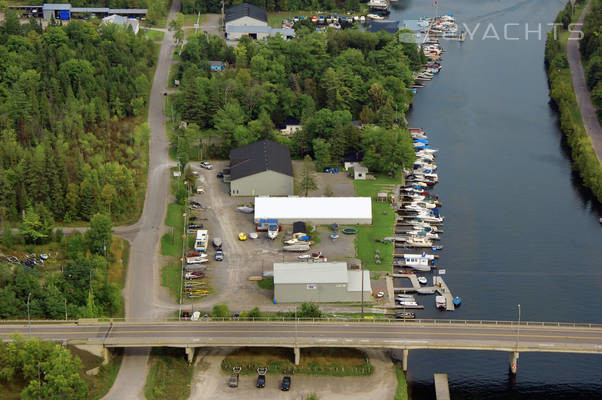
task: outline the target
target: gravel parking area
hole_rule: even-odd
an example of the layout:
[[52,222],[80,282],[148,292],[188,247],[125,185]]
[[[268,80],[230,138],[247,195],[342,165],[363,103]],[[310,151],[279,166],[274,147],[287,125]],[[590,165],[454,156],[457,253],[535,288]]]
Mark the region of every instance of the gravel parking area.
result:
[[335,377],[298,375],[292,376],[291,390],[287,392],[280,391],[279,386],[282,376],[272,375],[268,371],[265,388],[259,389],[255,388],[256,375],[241,375],[238,388],[231,388],[227,386],[228,375],[221,370],[221,362],[228,353],[228,349],[219,349],[201,348],[197,352],[190,399],[194,400],[217,399],[248,399],[253,400],[280,399],[301,400],[311,393],[316,393],[320,399],[337,400],[346,400],[350,398],[373,399],[393,399],[397,383],[394,367],[388,352],[370,349],[365,350],[374,368],[374,375],[367,377]]

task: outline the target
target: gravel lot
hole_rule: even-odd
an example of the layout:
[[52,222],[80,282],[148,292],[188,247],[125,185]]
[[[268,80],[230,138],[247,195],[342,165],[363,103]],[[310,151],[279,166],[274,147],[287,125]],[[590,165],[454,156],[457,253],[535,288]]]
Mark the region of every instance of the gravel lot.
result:
[[222,361],[230,350],[224,349],[211,349],[206,348],[197,350],[190,400],[219,399],[248,399],[253,400],[280,399],[301,400],[311,393],[316,393],[320,399],[337,400],[360,399],[393,399],[397,383],[393,364],[388,352],[370,349],[364,350],[375,368],[374,375],[367,377],[334,377],[297,375],[292,377],[292,384],[290,392],[283,392],[279,390],[281,376],[272,375],[268,372],[266,379],[266,387],[262,389],[255,388],[256,375],[241,375],[238,388],[231,388],[227,386],[228,375],[222,372],[220,366]]

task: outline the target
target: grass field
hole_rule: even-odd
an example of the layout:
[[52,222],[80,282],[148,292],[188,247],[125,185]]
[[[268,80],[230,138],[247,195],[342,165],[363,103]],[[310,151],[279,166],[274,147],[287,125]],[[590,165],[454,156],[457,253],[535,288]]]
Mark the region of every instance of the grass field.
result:
[[395,394],[394,400],[409,400],[408,392],[408,388],[405,373],[400,365],[395,365],[395,371],[398,383]]
[[[354,180],[356,196],[367,196],[372,198],[372,212],[373,221],[372,225],[365,225],[357,227],[358,231],[357,237],[355,241],[356,255],[362,262],[365,269],[380,271],[391,271],[392,267],[393,253],[394,248],[392,244],[377,243],[375,240],[394,235],[393,234],[395,219],[395,215],[394,211],[387,202],[380,202],[374,201],[378,192],[389,192],[392,186],[400,183],[400,179],[381,176],[374,180]],[[375,258],[376,250],[380,250],[380,264],[375,263]]]
[[274,278],[272,277],[267,277],[260,281],[257,281],[257,284],[261,289],[272,290],[274,289]]
[[143,32],[144,32],[144,36],[152,40],[153,41],[162,41],[164,37],[164,33],[165,32],[148,29],[144,29]]
[[174,400],[178,400],[189,399],[193,368],[188,365],[185,354],[183,349],[173,348],[153,348],[149,362],[150,367],[145,386],[145,397],[149,400],[161,400],[165,399]]
[[[119,288],[123,289],[125,285],[130,247],[129,242],[114,235],[111,247],[111,256],[112,262],[109,267],[107,278],[111,283],[116,283]],[[125,316],[124,303],[125,302],[121,301],[120,308],[118,315],[113,315],[115,317],[121,318]]]
[[373,374],[373,367],[362,351],[354,349],[340,348],[336,349],[330,348],[301,348],[300,365],[294,365],[292,349],[272,348],[241,348],[225,358],[222,363],[222,370],[227,373],[231,372],[233,367],[242,367],[241,374],[256,374],[259,367],[268,367],[269,373],[339,376],[366,376]]
[[163,267],[161,271],[161,285],[168,288],[171,294],[175,299],[179,299],[180,291],[181,277],[181,273],[182,269],[179,263],[177,264],[171,264]]

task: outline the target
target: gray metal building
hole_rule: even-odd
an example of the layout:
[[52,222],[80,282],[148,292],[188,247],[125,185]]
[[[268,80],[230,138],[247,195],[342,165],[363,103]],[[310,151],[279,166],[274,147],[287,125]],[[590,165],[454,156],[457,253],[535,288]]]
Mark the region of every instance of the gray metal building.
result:
[[294,186],[294,177],[289,148],[281,144],[267,140],[264,140],[234,149],[230,153],[230,194],[234,196],[285,196],[293,194]]
[[306,262],[294,262],[292,263],[274,263],[274,302],[279,303],[320,302],[360,302],[362,298],[362,271],[363,277],[364,301],[371,301],[370,271],[349,270],[345,262],[316,263]]

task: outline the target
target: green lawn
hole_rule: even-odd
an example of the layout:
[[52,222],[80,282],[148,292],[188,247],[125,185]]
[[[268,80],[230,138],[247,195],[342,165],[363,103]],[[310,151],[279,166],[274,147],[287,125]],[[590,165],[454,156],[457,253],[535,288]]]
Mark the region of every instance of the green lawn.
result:
[[162,347],[164,348],[153,348],[149,362],[150,367],[145,386],[145,397],[149,400],[157,400],[161,399],[178,400],[189,399],[193,368],[188,365],[184,349],[172,348]]
[[161,271],[161,285],[168,288],[172,296],[177,300],[180,294],[181,274],[182,270],[180,264],[169,264],[171,265],[164,266]]
[[272,290],[274,289],[274,278],[272,277],[267,277],[260,281],[257,281],[257,284],[261,289]]
[[[359,180],[354,181],[356,196],[367,196],[372,198],[372,212],[373,221],[372,225],[368,225],[358,226],[357,238],[355,239],[356,255],[362,262],[366,269],[380,271],[391,271],[392,267],[394,245],[388,244],[378,243],[374,240],[392,236],[394,232],[395,216],[394,211],[387,202],[376,202],[375,199],[378,192],[390,192],[393,185],[400,183],[400,178],[392,178],[383,176],[379,176],[374,180],[367,180],[363,181]],[[380,251],[380,256],[381,264],[376,264],[375,259],[376,249]]]
[[398,382],[395,394],[394,400],[409,400],[407,383],[406,379],[406,375],[403,371],[402,366],[395,364],[395,370]]
[[183,215],[186,211],[186,207],[184,205],[180,205],[176,203],[169,203],[168,206],[165,223],[168,226],[175,227],[181,230],[183,226],[184,221],[182,220],[184,219]]
[[143,32],[144,32],[144,36],[148,38],[153,41],[162,41],[164,37],[164,33],[165,32],[148,29],[144,29]]
[[[189,27],[194,27],[194,24],[197,23],[198,14],[185,14],[184,17],[184,21],[183,26],[184,28]],[[203,14],[201,14],[199,20],[199,25],[202,25],[206,19],[206,16]]]

